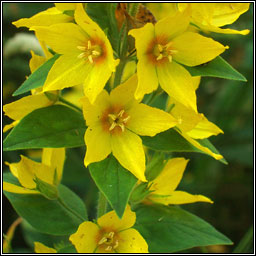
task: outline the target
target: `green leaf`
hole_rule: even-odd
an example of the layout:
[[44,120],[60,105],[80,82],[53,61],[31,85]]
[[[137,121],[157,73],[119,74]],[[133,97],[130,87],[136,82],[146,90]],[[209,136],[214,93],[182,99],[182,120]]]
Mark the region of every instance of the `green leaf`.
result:
[[13,94],[13,96],[16,96],[24,93],[36,88],[43,86],[44,83],[47,77],[48,73],[55,62],[59,57],[61,55],[57,54],[43,64],[32,73],[25,81]]
[[246,82],[247,80],[244,76],[232,67],[229,63],[225,61],[222,57],[218,56],[213,60],[207,63],[198,66],[192,67],[185,66],[185,68],[189,71],[192,76],[206,76],[222,78],[233,80],[243,81]]
[[[195,152],[209,155],[207,153],[200,150],[191,144],[182,136],[174,129],[170,129],[166,131],[161,133],[160,133],[153,137],[145,136],[142,137],[143,143],[146,146],[154,150],[165,152]],[[208,139],[203,139],[205,140],[197,140],[201,145],[206,147],[213,151],[214,153],[219,154],[219,153],[216,148],[212,145]],[[219,161],[226,164],[227,164],[226,160],[223,158]]]
[[111,155],[104,160],[100,162],[89,164],[89,170],[91,175],[96,184],[99,189],[104,195],[113,209],[114,209],[117,215],[121,218],[123,214],[127,204],[128,200],[133,188],[137,181],[137,180],[131,173],[121,166],[117,160]]
[[170,253],[179,251],[198,246],[203,246],[223,244],[232,244],[232,241],[218,231],[208,223],[196,216],[178,207],[170,206],[170,207],[158,205],[151,206],[140,206],[136,211],[136,223],[134,228],[138,230],[148,243],[150,253]]
[[71,254],[76,253],[77,253],[76,249],[75,248],[71,243],[70,245],[65,247],[58,250],[57,249],[57,253],[73,253]]
[[4,140],[3,147],[6,151],[12,150],[34,148],[44,148],[51,147],[49,148],[68,147],[78,147],[84,145],[85,122],[82,114],[72,109],[62,105],[55,105],[35,110],[23,118],[13,129]]
[[[39,194],[20,194],[12,193],[4,191],[5,196],[8,198],[13,207],[19,215],[23,218],[33,227],[38,231],[44,233],[55,235],[69,235],[75,232],[79,226],[82,222],[87,220],[87,214],[85,206],[82,200],[73,192],[64,185],[59,185],[59,200],[49,200]],[[12,183],[13,178],[10,172],[4,175],[3,180],[7,182]],[[18,182],[16,179],[16,185]]]

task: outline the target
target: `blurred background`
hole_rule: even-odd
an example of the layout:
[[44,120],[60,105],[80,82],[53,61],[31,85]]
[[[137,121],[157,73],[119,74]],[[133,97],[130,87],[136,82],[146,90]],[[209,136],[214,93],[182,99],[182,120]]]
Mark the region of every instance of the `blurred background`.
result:
[[[178,154],[191,159],[179,188],[194,194],[202,194],[214,200],[214,205],[199,203],[184,205],[182,207],[202,218],[228,237],[234,242],[234,246],[213,246],[202,248],[194,248],[183,252],[188,253],[228,253],[232,252],[243,253],[253,252],[254,187],[253,158],[253,5],[251,4],[249,11],[242,15],[230,28],[242,30],[248,28],[252,32],[246,36],[238,35],[210,34],[213,38],[225,45],[229,45],[229,49],[221,56],[247,78],[248,82],[242,82],[213,78],[203,78],[197,92],[198,100],[198,110],[223,130],[225,134],[210,138],[210,140],[226,159],[229,165],[224,165],[210,157],[200,154]],[[53,3],[3,3],[3,105],[19,99],[10,95],[18,88],[30,73],[28,64],[31,49],[40,54],[40,48],[32,33],[25,28],[18,29],[10,23],[21,18],[29,17],[48,8],[53,7]],[[94,216],[94,212],[96,205],[97,190],[87,170],[83,167],[84,148],[67,149],[67,159],[65,164],[63,182],[85,200],[87,206],[91,209],[90,216]],[[12,245],[14,252],[33,252],[33,242],[39,237],[47,240],[40,234],[32,230],[28,223],[24,223],[17,228]],[[8,228],[18,216],[4,196],[3,203],[3,231],[5,234]],[[3,160],[9,162],[19,162],[21,153],[35,158],[39,157],[39,151],[29,151],[19,151],[3,152]],[[3,125],[11,123],[9,118],[3,115]],[[9,171],[5,164],[2,171]],[[5,138],[8,132],[2,136]]]

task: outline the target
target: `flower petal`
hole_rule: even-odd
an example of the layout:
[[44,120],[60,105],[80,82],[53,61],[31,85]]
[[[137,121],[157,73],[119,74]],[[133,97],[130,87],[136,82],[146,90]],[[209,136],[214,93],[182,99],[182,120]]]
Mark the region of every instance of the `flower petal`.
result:
[[189,142],[194,146],[200,150],[211,156],[217,160],[219,160],[223,158],[223,156],[219,154],[214,153],[208,148],[203,146],[198,142],[185,133],[181,133],[180,131],[180,134]]
[[183,67],[175,62],[172,62],[165,65],[157,67],[157,71],[160,84],[162,88],[166,91],[169,96],[174,98],[174,99],[188,107],[192,107],[197,113],[196,99],[195,88],[194,88],[191,76],[187,70]]
[[100,94],[111,75],[112,74],[112,70],[108,67],[108,62],[105,61],[99,65],[95,64],[91,65],[92,67],[88,74],[85,78],[83,82],[84,88],[84,93],[88,98],[92,105],[94,103],[98,95]]
[[65,159],[65,148],[44,148],[42,154],[42,163],[55,169],[56,169],[58,181],[60,182],[62,177],[63,168]]
[[207,138],[213,135],[217,135],[220,133],[224,133],[218,126],[211,122],[203,115],[201,116],[203,117],[202,119],[193,129],[187,132],[187,135],[194,139],[202,139]]
[[131,229],[125,230],[119,233],[119,238],[120,236],[119,243],[119,244],[116,250],[119,253],[148,253],[148,244],[138,231],[132,228]]
[[100,161],[104,159],[111,153],[110,135],[111,134],[105,131],[104,131],[100,124],[88,127],[85,133],[84,140],[85,138],[86,150],[86,154],[84,160],[84,164],[86,167],[91,163]]
[[122,166],[128,170],[140,180],[142,181],[146,181],[145,174],[144,176],[145,168],[145,155],[143,147],[141,138],[137,135],[131,132],[127,129],[125,129],[125,131],[120,134],[112,135],[111,138],[111,146],[113,154]]
[[77,58],[77,56],[63,55],[57,59],[49,72],[45,83],[43,87],[43,91],[60,90],[64,88],[69,87],[80,84],[82,84],[90,72],[91,68],[91,65],[84,60],[82,59]]
[[129,35],[132,35],[135,39],[135,44],[137,52],[138,62],[137,67],[138,81],[138,85],[137,89],[135,93],[135,99],[142,99],[145,94],[150,93],[155,90],[158,86],[158,82],[155,65],[151,62],[148,56],[148,51],[154,39],[155,35],[155,30],[153,24],[147,23],[145,26],[139,29],[134,29],[129,31]]
[[110,227],[119,232],[119,231],[127,229],[131,227],[135,224],[136,219],[136,215],[135,212],[131,211],[131,209],[129,205],[128,204],[123,215],[122,219],[121,219],[116,215],[115,211],[111,211],[104,215],[100,217],[97,221],[97,222],[101,228],[106,228]]
[[73,17],[72,17],[68,15],[64,14],[56,8],[54,7],[52,7],[35,15],[30,18],[26,18],[20,19],[19,20],[12,23],[14,25],[18,28],[21,27],[26,27],[30,28],[34,26],[49,26],[58,23],[63,23],[68,22],[73,20]]
[[173,14],[172,14],[164,18],[157,22],[155,26],[156,36],[167,36],[168,40],[172,39],[178,35],[186,31],[190,21],[190,12],[189,8],[187,8],[182,12],[177,11],[174,16]]
[[46,57],[41,56],[37,55],[31,50],[31,54],[32,56],[29,62],[29,65],[31,73],[32,73],[40,66],[45,62],[46,62]]
[[34,251],[37,253],[45,253],[49,254],[53,253],[57,253],[57,250],[53,248],[48,247],[43,244],[39,242],[34,242]]
[[177,123],[176,119],[171,115],[168,113],[156,108],[154,108],[144,104],[135,103],[132,106],[127,112],[130,117],[127,124],[127,128],[134,132],[135,133],[144,136],[155,136],[156,134],[166,130],[175,126]]
[[79,226],[77,231],[68,238],[75,247],[78,253],[93,253],[95,250],[97,246],[97,236],[99,231],[99,227],[96,224],[89,221],[86,221],[79,225]]
[[40,192],[33,190],[29,189],[19,186],[6,182],[3,181],[3,190],[7,192],[15,193],[20,194],[40,194]]
[[3,106],[3,110],[7,116],[14,120],[19,120],[34,110],[40,108],[44,107],[49,106],[54,103],[44,94],[42,93],[39,94],[26,96],[18,100]]
[[151,194],[164,195],[168,195],[172,193],[176,188],[179,184],[181,180],[186,167],[189,160],[187,160],[183,158],[171,158],[166,164],[164,168],[160,174],[153,181],[152,187],[151,185],[152,190],[156,190]]
[[191,32],[186,32],[172,40],[173,44],[172,45],[177,52],[173,57],[174,60],[180,63],[184,64],[188,66],[194,66],[202,64],[212,60],[213,59],[218,56],[228,48],[210,38],[205,37],[199,34]]
[[82,46],[87,42],[87,38],[85,34],[81,28],[77,25],[73,23],[61,23],[53,25],[52,25],[48,27],[43,27],[35,26],[30,29],[36,31],[36,35],[39,40],[44,42],[49,46],[56,52],[62,54],[76,55],[77,57],[81,52],[82,51],[78,49],[77,46]]
[[228,34],[238,34],[245,35],[249,34],[250,30],[249,29],[241,30],[228,29],[227,27],[227,29],[223,29],[215,26],[209,25],[201,25],[200,23],[200,28],[204,31],[208,31],[217,33]]
[[202,195],[193,195],[183,191],[173,191],[169,196],[165,197],[152,197],[151,200],[153,200],[155,202],[160,203],[165,205],[174,204],[185,204],[199,202],[204,202],[213,203],[213,201],[206,197]]
[[83,97],[81,100],[81,101],[83,105],[83,112],[84,118],[86,121],[87,126],[93,126],[97,124],[99,124],[99,119],[102,115],[105,110],[110,107],[110,99],[109,95],[106,90],[103,90],[99,95],[96,100],[94,104],[92,105],[87,97]]
[[54,4],[58,10],[62,11],[69,10],[75,10],[76,6],[76,3],[54,3]]
[[115,105],[120,105],[125,107],[126,109],[130,107],[129,106],[135,102],[134,94],[138,83],[137,75],[136,74],[131,77],[128,80],[112,90],[110,94],[110,99],[112,104]]

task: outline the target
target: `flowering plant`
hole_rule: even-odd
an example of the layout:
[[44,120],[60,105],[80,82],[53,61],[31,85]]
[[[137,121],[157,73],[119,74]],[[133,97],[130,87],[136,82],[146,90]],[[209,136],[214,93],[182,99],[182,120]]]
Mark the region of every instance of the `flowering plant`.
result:
[[[207,138],[224,132],[217,125],[209,121],[203,114],[198,112],[196,92],[202,77],[215,77],[243,81],[247,80],[219,55],[230,48],[211,38],[209,32],[247,35],[249,30],[239,31],[220,27],[235,22],[249,7],[248,3],[216,4],[178,3],[170,4],[169,14],[157,21],[152,13],[145,5],[137,3],[56,3],[54,7],[28,18],[12,22],[17,27],[25,27],[34,32],[44,52],[44,57],[31,52],[30,68],[31,73],[20,87],[14,92],[13,96],[32,93],[2,107],[5,114],[15,121],[4,127],[4,132],[12,129],[4,141],[3,147],[5,151],[41,149],[41,163],[22,155],[19,163],[6,163],[11,172],[4,174],[3,183],[4,193],[20,217],[36,231],[55,238],[45,244],[45,239],[34,240],[34,250],[38,253],[168,253],[195,247],[222,244],[232,244],[231,240],[201,219],[176,205],[200,202],[214,203],[209,197],[177,189],[189,160],[182,157],[174,157],[176,152],[192,152],[205,154],[225,164],[226,160]],[[63,182],[63,171],[70,174],[76,161],[83,164],[83,172],[89,172],[92,179],[83,183],[90,188],[95,183],[99,195],[96,215],[92,207]],[[83,155],[72,159],[70,148],[86,149]],[[84,197],[96,191],[88,189]],[[65,162],[72,162],[68,169]]]

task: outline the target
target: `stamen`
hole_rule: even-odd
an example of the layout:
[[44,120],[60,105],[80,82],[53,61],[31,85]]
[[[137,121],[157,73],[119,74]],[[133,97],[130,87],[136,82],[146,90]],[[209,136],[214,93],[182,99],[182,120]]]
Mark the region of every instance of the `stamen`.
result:
[[123,122],[126,123],[130,118],[130,116],[127,116],[124,120],[123,118]]
[[88,59],[90,62],[91,63],[93,63],[93,58],[91,54],[90,56],[89,54]]
[[125,129],[125,127],[123,123],[122,122],[120,125],[119,123],[119,125],[121,129],[123,133]]
[[112,114],[108,114],[108,118],[109,117],[113,120],[115,121],[116,119],[116,115]]
[[118,117],[122,117],[123,113],[124,115],[124,110],[121,110],[118,115]]
[[101,55],[99,54],[101,53],[95,50],[93,50],[92,53],[92,55],[97,56]]
[[112,246],[109,246],[104,249],[107,251],[111,251],[112,250]]
[[85,51],[86,49],[86,47],[82,46],[77,46],[78,49],[82,51]]
[[158,43],[158,48],[161,53],[163,50],[163,46],[159,44]]
[[157,60],[161,60],[163,57],[162,53],[161,55],[160,53],[157,58]]
[[168,58],[169,62],[172,62],[172,56],[170,55],[168,55]]
[[109,130],[110,131],[114,129],[117,125],[115,122],[113,122],[110,127]]
[[108,235],[108,237],[112,239],[114,236],[114,232],[110,232]]
[[118,246],[119,244],[117,239],[116,241],[115,244],[113,247],[115,250]]
[[85,52],[83,52],[77,56],[79,59],[83,58],[85,56]]
[[108,240],[106,239],[108,238],[104,237],[97,243],[100,245],[106,242]]
[[91,42],[92,41],[88,40],[88,47],[86,48],[91,49],[91,45],[92,47],[91,43]]

